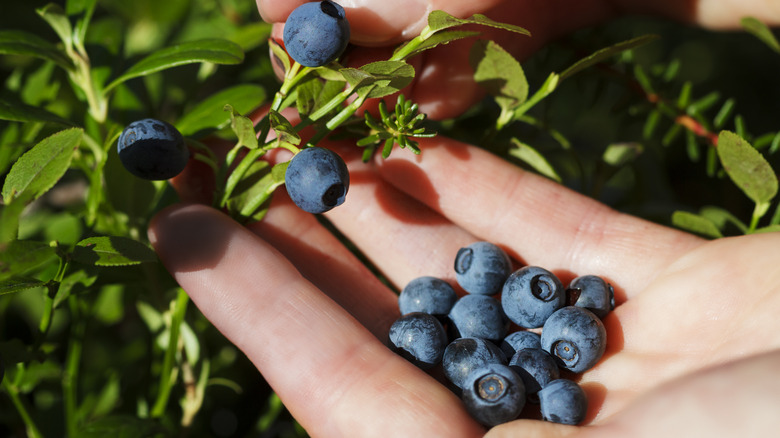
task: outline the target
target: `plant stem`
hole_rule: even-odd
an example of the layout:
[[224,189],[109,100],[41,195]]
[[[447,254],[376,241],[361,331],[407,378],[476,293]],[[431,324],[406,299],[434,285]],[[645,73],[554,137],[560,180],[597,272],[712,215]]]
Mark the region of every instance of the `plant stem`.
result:
[[65,369],[63,373],[62,379],[64,411],[67,435],[71,437],[77,436],[78,430],[78,421],[77,410],[78,406],[77,393],[79,374],[79,370],[83,347],[83,341],[86,323],[86,318],[82,317],[80,308],[81,302],[79,298],[75,296],[70,296],[68,300],[71,313],[71,317],[73,321],[65,364]]
[[160,418],[164,413],[169,399],[172,386],[176,379],[178,372],[174,367],[175,357],[179,348],[180,332],[189,299],[189,297],[183,289],[179,289],[178,295],[171,308],[171,319],[169,331],[169,339],[168,344],[163,361],[163,365],[160,376],[160,382],[157,398],[151,412],[151,418]]
[[34,421],[30,415],[26,405],[22,399],[20,398],[18,388],[6,378],[2,383],[3,387],[11,400],[25,425],[27,434],[30,438],[41,438],[43,436]]

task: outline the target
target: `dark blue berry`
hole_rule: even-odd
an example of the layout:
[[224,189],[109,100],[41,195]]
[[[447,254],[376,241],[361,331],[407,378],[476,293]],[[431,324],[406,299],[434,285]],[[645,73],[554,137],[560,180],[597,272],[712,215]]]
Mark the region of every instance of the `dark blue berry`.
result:
[[576,373],[584,372],[594,366],[602,356],[606,347],[606,330],[600,319],[587,309],[574,306],[567,306],[553,313],[547,320],[543,327],[541,337],[542,348],[548,352],[555,358],[559,366]]
[[532,400],[536,401],[536,393],[552,381],[560,378],[560,372],[557,364],[554,358],[547,352],[539,348],[525,348],[517,351],[513,357],[509,360],[509,366],[513,368],[522,379],[526,389],[527,396]]
[[499,342],[505,337],[510,324],[504,315],[498,300],[486,295],[474,295],[468,294],[457,300],[449,314],[449,319],[460,337],[476,337]]
[[462,398],[467,410],[473,418],[482,424],[491,427],[517,419],[525,404],[526,394],[523,381],[509,366],[498,364],[489,364],[475,370],[467,377],[462,394]]
[[562,284],[554,274],[544,268],[533,266],[526,266],[512,273],[505,282],[502,292],[501,301],[504,312],[511,321],[522,327],[529,328],[535,328],[542,327],[547,319],[551,314],[565,305],[566,294]]
[[559,379],[551,382],[538,392],[542,417],[544,420],[557,423],[572,425],[576,425],[580,423],[584,420],[587,411],[588,403],[586,395],[580,386],[576,383],[570,380],[564,379]]
[[511,358],[516,352],[525,348],[541,348],[540,334],[528,331],[523,331],[521,330],[508,334],[503,340],[500,345],[501,349],[506,354],[507,358]]
[[304,3],[291,12],[285,23],[283,34],[284,44],[289,55],[302,66],[317,67],[325,65],[338,58],[347,46],[350,36],[350,28],[343,8],[335,2],[327,0],[325,1]]
[[602,319],[615,307],[614,296],[614,290],[605,280],[598,276],[592,275],[585,275],[576,278],[570,282],[567,291],[578,295],[574,305],[586,308]]
[[185,167],[189,158],[189,151],[180,132],[173,126],[163,121],[147,118],[129,124],[123,131],[118,140],[117,149],[120,160],[125,168],[134,175],[140,178],[150,180],[163,180],[171,178],[179,174]]
[[457,296],[454,290],[450,284],[441,279],[429,276],[422,276],[414,279],[407,284],[400,293],[398,300],[401,314],[405,314],[413,312],[423,312],[438,316],[446,316],[450,311],[457,300]]
[[317,147],[310,147],[300,151],[291,160],[285,172],[285,183],[288,193],[295,204],[303,210],[312,213],[323,213],[343,203],[349,187],[349,174],[345,163],[338,154],[328,149]]
[[489,341],[479,338],[459,338],[450,343],[445,349],[442,359],[443,370],[446,377],[456,386],[462,389],[466,379],[472,371],[487,364],[506,364],[507,359],[499,347]]
[[445,329],[436,317],[426,313],[416,312],[402,316],[393,323],[389,332],[390,347],[397,353],[422,369],[428,369],[440,362],[447,344],[447,339]]
[[456,278],[459,285],[466,291],[472,294],[493,295],[499,293],[512,268],[511,261],[507,254],[499,247],[491,243],[480,241],[460,249],[456,255],[455,264]]

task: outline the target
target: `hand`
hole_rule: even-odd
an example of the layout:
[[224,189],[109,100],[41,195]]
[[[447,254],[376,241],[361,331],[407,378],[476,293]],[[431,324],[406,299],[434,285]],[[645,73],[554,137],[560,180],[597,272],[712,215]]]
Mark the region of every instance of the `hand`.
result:
[[[444,138],[423,142],[420,158],[400,150],[385,161],[363,165],[353,152],[349,162],[353,181],[346,203],[325,215],[380,268],[388,280],[399,286],[420,275],[433,275],[453,281],[452,262],[457,249],[481,238],[501,245],[519,262],[547,267],[567,279],[580,274],[602,274],[616,287],[618,306],[605,320],[609,349],[601,362],[581,377],[591,403],[588,423],[623,428],[657,424],[631,404],[656,406],[663,399],[670,411],[699,402],[734,407],[734,400],[757,384],[778,385],[770,373],[780,362],[780,320],[774,315],[780,303],[780,273],[774,268],[780,245],[780,235],[772,234],[708,241],[619,213],[538,176],[523,171],[482,150]],[[215,210],[196,205],[172,207],[155,218],[149,236],[164,263],[204,314],[250,358],[299,421],[315,436],[474,436],[481,433],[452,392],[383,346],[390,323],[398,316],[396,296],[313,217],[302,212],[281,196],[277,196],[267,218],[245,229]],[[567,432],[571,428],[526,419],[496,429],[550,434]],[[719,425],[708,413],[706,425]],[[705,375],[701,371],[710,366],[720,367]],[[740,358],[745,365],[724,365]],[[623,418],[641,418],[645,421],[622,422]],[[745,367],[764,371],[744,374]],[[685,387],[700,391],[686,394]],[[680,376],[682,383],[668,384]]]
[[[552,40],[575,30],[600,23],[624,14],[652,14],[713,28],[735,28],[739,26],[739,19],[746,15],[757,16],[770,25],[780,24],[780,10],[764,0],[577,0],[409,0],[399,1],[377,0],[339,0],[345,9],[351,28],[351,42],[356,46],[346,53],[342,62],[352,66],[359,66],[374,60],[387,58],[396,44],[418,35],[426,23],[427,14],[433,10],[440,9],[459,17],[467,17],[479,12],[497,20],[522,26],[531,32],[532,37],[521,36],[505,31],[487,28],[479,28],[485,37],[494,40],[521,61]],[[469,39],[453,42],[413,58],[409,61],[416,69],[416,81],[403,92],[419,105],[422,112],[435,119],[443,119],[459,115],[483,96],[483,90],[471,80],[472,70],[468,62],[469,48],[473,41]],[[256,0],[262,19],[274,25],[273,36],[281,42],[284,21],[292,10],[307,0]]]
[[[708,241],[621,214],[540,177],[525,172],[481,150],[444,138],[422,142],[420,158],[400,151],[387,160],[363,165],[355,155],[354,145],[345,145],[353,183],[346,203],[326,215],[397,287],[420,275],[434,275],[454,282],[451,265],[457,249],[479,239],[501,244],[519,263],[540,265],[556,272],[565,280],[580,274],[601,274],[616,286],[619,307],[607,317],[608,351],[600,363],[581,377],[590,401],[587,429],[522,419],[490,430],[490,436],[639,436],[680,435],[733,436],[747,424],[765,433],[776,430],[780,391],[775,374],[780,361],[777,309],[780,277],[773,268],[780,236],[772,234]],[[390,323],[398,316],[396,296],[314,218],[298,210],[280,191],[265,221],[243,228],[215,210],[199,205],[175,206],[159,214],[150,228],[150,238],[164,263],[206,316],[249,357],[307,431],[316,436],[479,436],[485,431],[466,414],[458,398],[437,381],[383,347]],[[440,87],[429,102],[442,102],[446,96]],[[423,60],[432,69],[436,64],[433,57]]]

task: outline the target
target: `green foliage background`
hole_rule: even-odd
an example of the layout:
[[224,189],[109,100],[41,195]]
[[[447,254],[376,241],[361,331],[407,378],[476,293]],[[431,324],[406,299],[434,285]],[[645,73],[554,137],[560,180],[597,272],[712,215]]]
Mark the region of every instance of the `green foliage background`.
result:
[[[130,437],[157,433],[194,436],[305,436],[251,364],[190,305],[160,264],[143,259],[149,255],[126,240],[89,240],[105,234],[145,243],[145,227],[155,211],[177,199],[168,185],[136,180],[122,171],[112,146],[106,164],[107,202],[92,225],[85,216],[85,198],[90,183],[77,165],[70,168],[50,191],[27,207],[20,223],[19,244],[3,246],[0,261],[3,281],[18,273],[41,285],[0,295],[0,356],[6,369],[0,403],[0,436],[25,436],[34,422],[42,436],[61,436],[77,430],[79,436],[99,436],[125,429]],[[521,119],[496,132],[494,128],[501,111],[493,98],[488,98],[458,119],[428,123],[440,133],[485,146],[519,165],[535,170],[619,209],[661,223],[682,226],[712,237],[776,228],[780,218],[773,195],[766,203],[769,215],[757,214],[757,203],[728,177],[711,142],[722,128],[738,134],[741,146],[755,148],[772,169],[777,167],[780,123],[780,54],[754,36],[743,32],[716,33],[649,18],[627,17],[604,26],[581,31],[549,46],[521,63],[532,93],[551,74],[598,50],[641,35],[655,34],[661,37],[633,51],[622,52],[569,78]],[[147,116],[184,124],[183,117],[214,93],[242,84],[253,84],[256,100],[269,100],[280,86],[271,69],[267,41],[271,27],[261,22],[253,1],[233,0],[140,0],[136,1],[100,0],[89,28],[86,45],[97,81],[109,81],[143,57],[174,44],[207,38],[228,39],[244,49],[244,61],[234,65],[194,63],[129,80],[115,89],[105,125],[91,118],[83,97],[73,91],[66,74],[49,61],[26,56],[0,55],[0,100],[10,107],[21,104],[43,109],[92,133],[107,135],[130,122]],[[35,144],[66,127],[60,123],[0,121],[0,174],[4,180],[14,162]],[[54,43],[58,36],[35,11],[47,1],[4,2],[0,30],[21,29]],[[59,277],[69,292],[62,295],[45,281]],[[65,252],[76,262],[62,273],[58,259]],[[707,132],[699,136],[678,122],[685,119]],[[105,245],[108,259],[97,259],[93,248]],[[176,379],[167,396],[164,381],[171,374]],[[237,112],[246,113],[255,103],[249,98]],[[233,140],[229,125],[216,134]],[[183,344],[170,349],[168,339],[180,339]],[[194,384],[196,392],[188,392],[182,381]],[[140,256],[121,258],[138,249]],[[21,410],[31,415],[25,424]],[[198,138],[197,128],[186,135]],[[77,151],[74,163],[84,158]]]

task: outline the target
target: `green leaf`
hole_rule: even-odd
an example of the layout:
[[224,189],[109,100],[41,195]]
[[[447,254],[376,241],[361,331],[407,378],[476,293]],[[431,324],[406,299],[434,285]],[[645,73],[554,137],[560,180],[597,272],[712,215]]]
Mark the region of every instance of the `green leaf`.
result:
[[731,213],[723,208],[715,206],[706,206],[701,208],[699,213],[702,217],[706,218],[715,224],[719,230],[725,230],[728,223],[730,223],[738,228],[743,234],[748,232],[748,226]]
[[86,424],[79,432],[79,437],[84,438],[103,438],[109,436],[113,438],[146,438],[156,436],[166,433],[166,429],[156,420],[148,419],[142,419],[127,415],[111,415],[113,416],[103,417]]
[[615,143],[608,145],[602,156],[603,161],[608,164],[615,167],[621,167],[631,162],[645,150],[641,144],[632,142],[628,142],[626,143]]
[[561,178],[545,157],[528,144],[523,143],[518,140],[513,138],[512,143],[515,147],[509,150],[509,154],[514,157],[519,159],[531,167],[539,173],[558,182],[562,182]]
[[221,129],[229,124],[232,118],[224,110],[225,105],[230,104],[238,113],[247,113],[259,106],[266,98],[266,92],[263,87],[251,84],[243,84],[225,89],[210,96],[189,111],[175,124],[183,136],[191,136],[200,131],[214,128]]
[[67,49],[71,48],[73,43],[73,28],[65,12],[61,6],[53,3],[47,5],[35,11],[52,27],[65,45]]
[[774,225],[770,225],[763,227],[759,228],[753,231],[753,234],[755,234],[773,232],[780,232],[780,224],[772,224]]
[[771,29],[764,23],[753,17],[746,17],[741,20],[741,24],[744,29],[758,38],[773,50],[778,53],[780,53],[780,42],[773,34]]
[[12,103],[0,100],[0,119],[19,122],[50,122],[73,127],[73,123],[44,109],[20,103]]
[[0,245],[0,281],[18,275],[22,275],[51,261],[56,255],[56,250],[47,243],[25,240],[15,240]]
[[711,238],[718,238],[722,237],[722,234],[716,225],[712,221],[705,217],[684,211],[675,211],[672,216],[672,221],[673,225],[679,228]]
[[105,92],[130,79],[151,74],[159,71],[178,66],[202,62],[209,62],[217,64],[240,64],[244,58],[244,54],[240,46],[228,40],[220,39],[208,39],[183,43],[159,50],[141,60],[105,87]]
[[286,169],[290,162],[280,163],[271,167],[268,162],[260,160],[252,164],[245,177],[237,187],[228,204],[231,211],[237,212],[239,221],[256,221],[262,219],[267,211],[267,204],[276,189],[284,183]]
[[19,30],[0,30],[0,54],[7,54],[29,56],[40,58],[51,61],[64,68],[69,70],[73,68],[73,64],[68,56],[54,45],[32,33]]
[[469,57],[469,61],[474,71],[474,80],[487,90],[491,94],[502,109],[511,110],[526,101],[528,97],[529,86],[522,68],[516,59],[493,41],[480,40],[473,45]]
[[347,82],[360,94],[359,89],[369,90],[366,97],[369,98],[377,98],[386,96],[397,92],[411,83],[414,77],[415,72],[412,66],[402,61],[380,61],[367,64],[359,68],[346,68],[339,70]]
[[24,277],[12,277],[4,280],[0,280],[0,296],[34,288],[45,286],[46,282],[32,278]]
[[282,46],[272,38],[269,41],[269,46],[271,50],[272,56],[272,62],[275,62],[277,65],[282,67],[285,77],[291,66],[290,57]]
[[134,265],[147,262],[157,262],[157,257],[154,251],[146,245],[130,238],[115,236],[101,236],[97,237],[91,237],[78,242],[72,254],[73,260],[85,264],[97,266],[125,266]]
[[497,22],[481,14],[475,14],[469,18],[463,19],[457,18],[441,10],[433,10],[428,17],[428,27],[431,32],[437,32],[449,28],[467,24],[477,24],[509,31],[529,36],[531,35],[529,31],[519,26]]
[[[474,36],[480,35],[480,32],[472,31],[444,31],[442,32],[438,32],[429,37],[416,46],[414,49],[404,54],[403,59],[407,59],[416,55],[426,50],[428,50],[442,44],[447,44],[453,41],[463,39]],[[394,53],[399,53],[405,46],[399,46]]]
[[256,149],[258,146],[257,134],[254,128],[253,122],[248,118],[239,114],[230,104],[223,106],[224,111],[229,112],[230,122],[231,128],[236,135],[238,140],[238,144],[245,146],[251,149]]
[[69,16],[80,15],[78,19],[73,33],[74,43],[82,48],[86,38],[86,33],[96,6],[97,0],[67,0],[66,5],[66,12]]
[[277,111],[271,110],[269,113],[269,119],[271,128],[273,129],[276,135],[276,142],[277,146],[282,146],[282,144],[297,146],[301,142],[301,138],[297,133],[291,123],[281,114]]
[[50,189],[62,176],[68,168],[74,153],[80,145],[83,133],[81,128],[71,128],[54,134],[41,141],[19,158],[7,175],[2,191],[4,203],[8,204],[17,199],[23,199],[28,202],[37,198]]
[[623,52],[636,48],[659,38],[657,35],[644,35],[639,37],[619,43],[609,47],[601,49],[586,57],[576,62],[560,74],[562,80],[567,78],[579,72],[596,64],[603,62],[612,57]]
[[721,131],[718,138],[717,151],[723,168],[735,184],[752,200],[757,204],[769,203],[777,193],[778,187],[778,180],[772,168],[760,152],[738,135],[729,131]]

